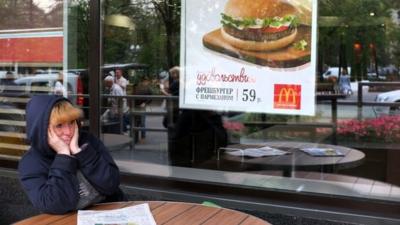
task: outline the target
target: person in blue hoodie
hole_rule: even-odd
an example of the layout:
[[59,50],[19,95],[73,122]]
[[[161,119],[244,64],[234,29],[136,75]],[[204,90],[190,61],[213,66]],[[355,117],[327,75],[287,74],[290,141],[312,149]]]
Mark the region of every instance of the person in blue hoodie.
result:
[[73,105],[65,98],[58,96],[33,96],[26,106],[27,138],[31,145],[30,149],[20,160],[18,168],[20,181],[34,207],[45,213],[56,214],[63,214],[75,210],[81,209],[93,204],[101,202],[126,200],[119,186],[119,170],[104,144],[97,138],[90,134],[79,129],[79,120],[82,116],[82,111]]

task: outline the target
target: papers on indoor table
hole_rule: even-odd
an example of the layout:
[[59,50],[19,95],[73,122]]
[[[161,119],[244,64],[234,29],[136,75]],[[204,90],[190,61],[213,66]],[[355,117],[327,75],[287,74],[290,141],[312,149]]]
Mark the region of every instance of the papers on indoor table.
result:
[[117,225],[121,224],[127,225],[125,224],[134,225],[156,225],[155,221],[151,212],[148,203],[143,203],[145,204],[141,204],[124,208],[111,210],[79,210],[77,218],[78,222],[76,223],[79,225],[106,225],[110,224]]
[[264,147],[247,148],[243,149],[237,148],[231,148],[227,147],[223,148],[219,148],[222,150],[225,150],[225,153],[230,155],[237,156],[257,157],[274,156],[289,154],[290,152],[285,151],[274,148],[272,148],[268,146],[262,146]]
[[308,148],[301,148],[300,150],[312,156],[345,156],[345,154],[340,151],[341,150],[330,148],[312,147]]

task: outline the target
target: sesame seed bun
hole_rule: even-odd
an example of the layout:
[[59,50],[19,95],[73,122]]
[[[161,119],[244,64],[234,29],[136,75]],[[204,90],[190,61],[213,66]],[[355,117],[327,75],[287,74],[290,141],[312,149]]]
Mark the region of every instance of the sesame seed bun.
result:
[[[285,30],[279,31],[265,31],[263,27],[257,28],[237,28],[227,27],[224,25],[221,29],[221,35],[228,43],[237,48],[245,50],[256,51],[267,51],[282,48],[289,45],[295,40],[297,33],[297,29],[294,25]],[[276,17],[283,18],[286,16],[298,16],[298,10],[290,3],[284,0],[229,0],[226,4],[223,13],[231,18],[239,20],[252,19],[257,19],[261,20],[266,19],[272,19]],[[262,37],[252,38],[253,35]]]
[[224,9],[224,13],[232,17],[249,18],[270,18],[278,16],[282,17],[286,15],[296,15],[297,11],[295,7],[287,1],[281,0],[229,0],[226,4]]

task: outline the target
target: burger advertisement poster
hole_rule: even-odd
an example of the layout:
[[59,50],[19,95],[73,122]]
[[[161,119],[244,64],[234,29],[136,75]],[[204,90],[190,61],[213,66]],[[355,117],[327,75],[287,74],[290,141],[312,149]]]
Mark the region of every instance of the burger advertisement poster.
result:
[[180,108],[219,110],[298,115],[315,115],[316,30],[317,0],[182,0],[181,41],[181,63],[182,71],[180,79]]

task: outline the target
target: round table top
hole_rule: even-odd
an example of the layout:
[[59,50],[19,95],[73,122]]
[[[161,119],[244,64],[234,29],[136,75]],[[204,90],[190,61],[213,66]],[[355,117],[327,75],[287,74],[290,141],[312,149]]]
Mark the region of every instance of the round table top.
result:
[[130,145],[133,141],[132,137],[126,135],[120,134],[106,133],[102,133],[101,136],[106,147],[108,147],[110,151],[115,150],[119,150],[124,148]]
[[[148,203],[154,218],[157,224],[184,225],[240,225],[271,225],[270,223],[248,214],[234,210],[229,209],[206,206],[199,204],[180,202],[152,201],[147,202],[133,201],[129,202],[119,202],[98,204],[89,208],[89,210],[108,210],[122,208],[144,203]],[[77,224],[77,211],[62,215],[41,214],[15,223],[17,225],[25,225],[48,224],[56,225],[59,224],[70,224],[72,225]]]
[[[256,165],[278,169],[281,168],[294,167],[299,169],[304,168],[310,169],[314,167],[318,168],[322,166],[333,166],[337,169],[351,168],[360,165],[365,157],[364,153],[358,150],[342,146],[325,144],[302,142],[271,141],[260,144],[241,144],[229,146],[229,148],[242,148],[240,149],[266,146],[290,152],[290,154],[262,157],[251,158],[249,157],[236,156],[220,153],[221,159],[238,162],[249,165]],[[300,150],[302,148],[313,148],[311,147],[326,148],[330,148],[338,150],[344,154],[344,156],[312,156]]]

